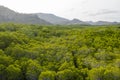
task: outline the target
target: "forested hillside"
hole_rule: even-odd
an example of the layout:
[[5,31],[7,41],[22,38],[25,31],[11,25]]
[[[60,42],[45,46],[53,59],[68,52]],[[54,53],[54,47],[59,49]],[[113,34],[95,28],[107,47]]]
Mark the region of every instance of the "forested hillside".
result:
[[74,26],[58,26],[49,26],[35,25],[13,24],[0,24],[0,80],[120,80],[120,25],[108,26]]

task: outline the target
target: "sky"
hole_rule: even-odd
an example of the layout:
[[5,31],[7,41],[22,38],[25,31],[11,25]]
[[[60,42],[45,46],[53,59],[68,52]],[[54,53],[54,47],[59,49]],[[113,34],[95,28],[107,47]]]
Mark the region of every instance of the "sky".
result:
[[2,5],[11,9],[17,12],[24,13],[49,13],[54,14],[58,16],[66,18],[71,20],[72,19],[77,18],[84,21],[112,21],[110,22],[116,21],[120,22],[120,0],[0,0],[0,5]]

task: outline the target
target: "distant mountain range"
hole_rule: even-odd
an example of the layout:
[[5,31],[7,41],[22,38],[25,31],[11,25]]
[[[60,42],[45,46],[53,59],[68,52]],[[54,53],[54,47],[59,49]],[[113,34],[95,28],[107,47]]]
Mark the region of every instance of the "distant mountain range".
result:
[[60,17],[53,14],[41,13],[28,14],[24,14],[16,12],[6,7],[2,6],[0,6],[0,23],[12,22],[17,23],[32,24],[48,24],[46,25],[52,24],[57,25],[55,24],[62,25],[69,25],[73,24],[71,25],[75,24],[88,25],[107,25],[116,24],[120,24],[120,23],[116,22],[99,21],[98,22],[86,21],[82,21],[78,19],[75,19],[71,20]]

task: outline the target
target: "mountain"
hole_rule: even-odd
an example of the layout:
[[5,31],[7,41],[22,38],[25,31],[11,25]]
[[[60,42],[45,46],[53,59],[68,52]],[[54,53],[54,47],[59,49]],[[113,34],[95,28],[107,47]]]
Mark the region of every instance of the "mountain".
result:
[[78,24],[85,25],[89,25],[89,24],[85,22],[78,19],[74,19],[72,20],[67,24]]
[[36,15],[40,18],[53,24],[62,24],[66,25],[75,24],[88,24],[88,23],[81,21],[77,19],[75,19],[71,20],[60,17],[53,14],[41,13],[37,13],[34,15]]
[[53,14],[45,13],[36,13],[33,15],[37,15],[39,18],[51,23],[57,25],[55,24],[64,25],[72,25],[76,24],[85,25],[106,25],[119,24],[118,22],[114,22],[100,21],[95,22],[91,21],[82,21],[78,19],[75,19],[71,20],[57,16]]
[[70,21],[70,20],[60,17],[57,16],[53,14],[41,13],[37,13],[34,15],[36,15],[40,18],[53,24],[65,24]]
[[57,16],[53,14],[43,13],[26,14],[16,12],[10,9],[3,6],[0,6],[0,23],[11,22],[19,23],[30,24],[52,24],[57,25],[55,24],[64,25],[71,25],[78,24],[82,25],[80,24],[85,25],[107,25],[116,24],[120,24],[120,23],[116,22],[99,21],[98,22],[86,21],[82,21],[78,19],[75,19],[71,20]]
[[102,21],[92,22],[94,21],[87,21],[85,22],[91,25],[109,25],[120,24],[119,22],[114,22]]
[[19,23],[32,24],[50,24],[50,23],[42,19],[41,20],[38,16],[31,14],[25,14],[19,13],[9,9],[10,8],[3,7],[5,6],[0,6],[0,23],[11,22]]

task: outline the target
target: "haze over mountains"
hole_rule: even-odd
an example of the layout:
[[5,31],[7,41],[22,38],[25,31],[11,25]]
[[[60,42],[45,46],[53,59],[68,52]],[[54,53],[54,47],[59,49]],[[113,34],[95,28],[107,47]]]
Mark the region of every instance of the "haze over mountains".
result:
[[3,6],[0,6],[0,23],[13,22],[17,23],[32,24],[47,24],[47,25],[51,24],[55,24],[56,26],[56,24],[63,25],[78,24],[87,25],[104,25],[115,24],[119,24],[118,22],[114,22],[100,21],[96,22],[88,21],[82,21],[78,19],[75,19],[71,20],[60,17],[53,14],[41,13],[28,14],[24,14],[16,12],[12,10],[10,10],[10,9]]

